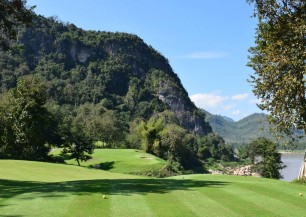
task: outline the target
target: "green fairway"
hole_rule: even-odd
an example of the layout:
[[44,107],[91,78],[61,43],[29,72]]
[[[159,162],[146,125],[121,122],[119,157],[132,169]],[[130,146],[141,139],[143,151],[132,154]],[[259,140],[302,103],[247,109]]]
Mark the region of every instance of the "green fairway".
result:
[[[109,172],[70,165],[66,165],[26,161],[0,160],[0,216],[53,216],[165,216],[306,216],[306,200],[304,196],[299,196],[300,193],[306,194],[306,186],[288,183],[280,181],[259,178],[218,175],[187,175],[163,179],[156,179]],[[105,200],[102,195],[107,196]]]
[[[104,170],[121,173],[133,173],[158,170],[159,169],[166,165],[166,161],[163,160],[153,155],[144,152],[140,150],[130,149],[95,149],[91,159],[86,162],[81,162],[81,166],[89,166],[98,165]],[[65,162],[68,164],[78,165],[74,158]],[[55,154],[59,154],[60,150],[56,149],[51,153]]]

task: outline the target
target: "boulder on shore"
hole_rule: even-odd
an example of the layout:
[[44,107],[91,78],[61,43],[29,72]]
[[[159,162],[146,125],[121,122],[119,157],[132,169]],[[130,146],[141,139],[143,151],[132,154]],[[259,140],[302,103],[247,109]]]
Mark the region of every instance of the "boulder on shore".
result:
[[260,177],[260,174],[253,172],[252,171],[251,165],[246,165],[248,166],[240,167],[238,168],[233,171],[234,176],[235,175],[244,176],[251,176]]

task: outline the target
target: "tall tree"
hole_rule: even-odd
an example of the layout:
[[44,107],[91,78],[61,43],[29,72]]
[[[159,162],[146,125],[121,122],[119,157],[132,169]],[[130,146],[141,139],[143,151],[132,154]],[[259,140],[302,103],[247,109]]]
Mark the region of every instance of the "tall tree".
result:
[[93,153],[94,149],[93,141],[89,135],[84,131],[83,126],[79,123],[73,123],[68,125],[69,129],[64,132],[63,131],[64,142],[63,147],[64,145],[63,153],[66,154],[70,154],[71,159],[72,158],[76,158],[75,159],[80,167],[80,161],[86,161],[92,158],[91,155]]
[[199,158],[203,160],[207,160],[209,158],[213,158],[217,160],[231,161],[235,160],[233,147],[227,146],[226,146],[225,142],[221,136],[217,134],[213,133],[211,133],[207,135],[198,139],[198,147],[197,154]]
[[[254,94],[262,100],[259,106],[261,109],[269,111],[269,121],[275,125],[278,131],[284,132],[289,135],[293,133],[292,129],[302,129],[306,134],[306,98],[305,94],[306,56],[306,48],[305,44],[306,34],[306,2],[303,0],[246,0],[255,4],[254,16],[257,16],[259,21],[257,31],[256,46],[249,49],[251,54],[250,61],[248,65],[254,69],[255,75],[251,77],[251,81],[254,86]],[[306,163],[306,152],[303,161],[302,168]],[[300,174],[300,177],[306,176],[306,174]]]
[[0,48],[4,49],[8,49],[9,47],[9,40],[11,39],[15,39],[17,34],[17,30],[18,26],[23,25],[28,25],[31,23],[33,16],[33,7],[29,8],[26,7],[26,0],[0,0]]
[[274,144],[271,140],[264,138],[258,138],[258,139],[254,141],[250,144],[249,151],[249,155],[253,164],[252,169],[257,172],[262,176],[266,178],[280,179],[282,176],[280,172],[280,170],[286,167],[281,160],[281,154],[277,151],[276,147],[277,147],[275,143]]
[[255,6],[254,15],[258,17],[258,21],[256,46],[249,49],[251,55],[248,65],[254,69],[255,75],[251,76],[250,82],[254,85],[253,93],[262,101],[259,105],[260,109],[269,111],[269,120],[276,125],[277,129],[288,134],[292,134],[292,129],[302,129],[306,134],[306,107],[305,86],[306,66],[305,62],[306,58],[306,1],[302,0],[246,0],[250,3],[254,3]]
[[45,160],[50,150],[50,144],[54,144],[59,142],[59,138],[57,132],[57,123],[53,115],[46,109],[45,105],[47,97],[44,86],[38,78],[30,76],[29,77],[25,77],[19,80],[16,88],[1,97],[0,104],[0,120],[3,124],[0,128],[0,139],[2,155],[3,158],[25,159],[36,160]]
[[113,110],[105,110],[100,104],[92,105],[94,104],[85,103],[78,108],[76,118],[77,122],[82,123],[83,127],[92,138],[97,141],[101,141],[105,143],[107,147],[113,147],[111,148],[119,147],[124,143],[126,135],[128,128],[126,121],[120,115],[117,111]]

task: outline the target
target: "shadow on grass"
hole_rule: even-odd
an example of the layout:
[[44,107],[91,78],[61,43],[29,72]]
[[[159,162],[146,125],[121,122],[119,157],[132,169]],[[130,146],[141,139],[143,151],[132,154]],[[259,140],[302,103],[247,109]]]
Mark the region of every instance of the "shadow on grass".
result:
[[110,170],[114,168],[115,161],[107,161],[99,164],[91,165],[90,164],[89,168],[92,168],[105,170],[107,171]]
[[227,182],[215,181],[189,180],[181,180],[159,179],[109,179],[72,181],[52,183],[36,182],[26,181],[6,180],[0,179],[0,198],[10,198],[27,193],[27,197],[18,197],[21,199],[31,199],[39,197],[64,197],[71,194],[74,195],[87,195],[101,193],[111,195],[124,195],[128,196],[134,194],[150,194],[148,193],[163,194],[176,190],[194,191],[196,188],[205,187],[221,187],[230,183]]
[[22,217],[22,215],[12,215],[0,214],[0,217]]

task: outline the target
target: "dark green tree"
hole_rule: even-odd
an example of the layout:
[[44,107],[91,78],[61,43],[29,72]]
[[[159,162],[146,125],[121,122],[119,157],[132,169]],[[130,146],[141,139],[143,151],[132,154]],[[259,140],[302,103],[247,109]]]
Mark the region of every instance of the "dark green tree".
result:
[[120,147],[120,144],[123,144],[126,138],[126,136],[128,129],[128,125],[118,113],[118,112],[111,110],[104,112],[100,117],[93,120],[93,131],[96,139],[104,142],[110,146],[108,147],[114,147],[112,148]]
[[87,103],[77,109],[76,121],[83,124],[83,128],[87,131],[87,134],[91,136],[94,140],[103,142],[109,147],[114,147],[112,148],[120,147],[120,145],[124,143],[128,129],[128,126],[126,122],[120,115],[117,111],[113,110],[105,110],[104,106],[97,104],[96,105]]
[[92,158],[91,155],[93,153],[94,149],[93,141],[89,134],[88,133],[84,131],[84,126],[83,126],[79,123],[75,123],[71,122],[73,123],[67,123],[64,125],[70,129],[62,129],[63,144],[64,149],[63,150],[63,154],[68,154],[71,158],[75,158],[75,159],[80,167],[80,161],[86,161]]
[[222,137],[217,134],[213,133],[211,133],[199,139],[198,140],[198,149],[197,154],[199,158],[203,160],[207,160],[208,158],[212,158],[216,160],[233,161],[235,160],[233,148],[229,146],[226,145],[225,142]]
[[187,134],[186,130],[179,126],[175,124],[167,124],[164,128],[160,133],[160,142],[161,150],[164,150],[164,154],[169,163],[172,164],[175,162],[177,162],[186,168],[187,165],[184,165],[184,159],[189,151],[183,142]]
[[138,138],[132,138],[137,141],[140,141],[142,149],[147,152],[155,155],[159,157],[168,161],[169,165],[174,171],[178,172],[184,170],[190,170],[199,172],[203,172],[202,164],[197,158],[195,152],[189,149],[193,146],[193,142],[195,142],[194,136],[177,124],[178,121],[174,114],[170,111],[166,111],[161,113],[156,114],[147,121],[141,121],[136,128],[136,134]]
[[278,179],[282,178],[280,171],[282,169],[286,167],[282,162],[281,159],[281,155],[277,150],[277,145],[270,140],[266,138],[258,138],[258,139],[254,141],[250,144],[249,151],[249,155],[253,164],[252,169],[257,172],[262,176],[266,178],[269,178]]
[[254,15],[258,17],[258,25],[256,35],[256,46],[250,48],[250,62],[247,64],[254,69],[255,75],[251,76],[250,81],[254,87],[253,93],[262,101],[258,107],[269,112],[269,120],[277,126],[277,130],[290,134],[293,129],[300,129],[306,131],[306,109],[305,86],[306,65],[305,63],[306,55],[305,46],[306,24],[306,1],[298,0],[248,0],[249,3],[254,3],[255,8]]
[[162,118],[151,117],[148,122],[144,121],[141,121],[139,125],[136,129],[136,132],[141,142],[141,148],[145,151],[149,153],[154,154],[160,157],[165,158],[165,150],[162,149],[161,143],[161,139],[160,134],[161,132],[164,128],[166,124],[164,119]]
[[0,119],[2,123],[0,134],[2,150],[6,158],[38,160],[46,160],[49,152],[51,144],[58,144],[59,140],[57,122],[52,114],[46,109],[45,105],[47,97],[44,86],[38,78],[30,76],[19,80],[16,88],[2,96],[0,103]]
[[9,48],[9,40],[14,39],[16,38],[17,32],[17,28],[22,25],[28,25],[31,23],[33,16],[33,7],[29,8],[27,8],[26,4],[26,0],[0,0],[0,48],[5,49],[5,50]]

